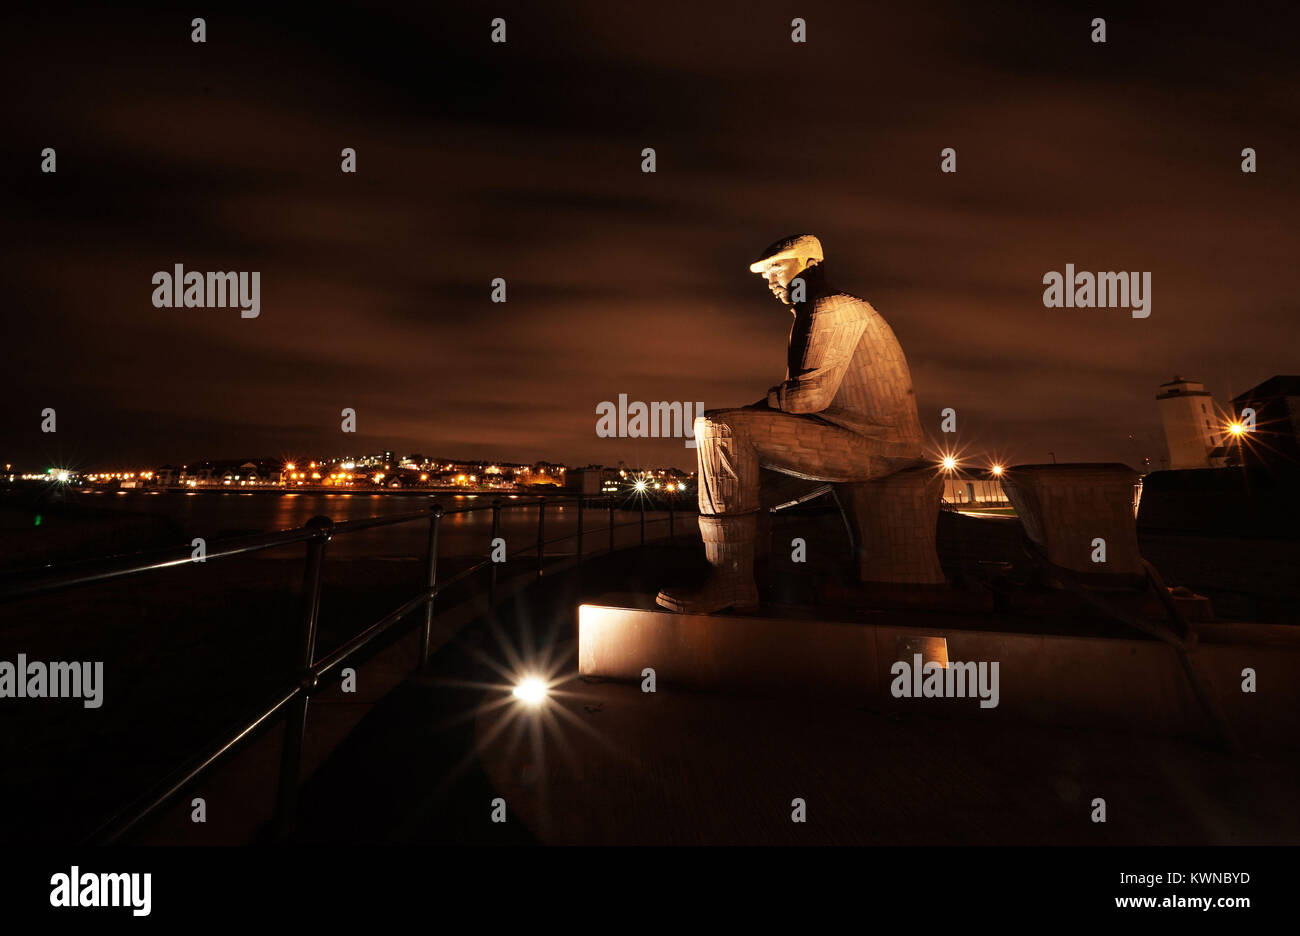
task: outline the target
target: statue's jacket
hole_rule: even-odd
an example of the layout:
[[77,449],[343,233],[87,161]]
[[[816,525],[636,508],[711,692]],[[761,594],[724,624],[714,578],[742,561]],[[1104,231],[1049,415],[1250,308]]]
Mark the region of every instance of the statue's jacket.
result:
[[796,303],[789,341],[787,378],[772,391],[773,402],[784,412],[821,419],[872,440],[871,449],[881,455],[896,458],[921,458],[923,439],[910,372],[901,347],[891,327],[866,300],[826,287],[822,264],[800,273],[806,288],[804,301]]

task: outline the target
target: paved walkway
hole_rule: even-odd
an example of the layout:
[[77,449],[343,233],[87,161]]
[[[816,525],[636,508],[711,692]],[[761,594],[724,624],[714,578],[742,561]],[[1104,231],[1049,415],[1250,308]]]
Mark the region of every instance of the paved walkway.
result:
[[[690,692],[662,687],[650,695],[631,685],[586,683],[573,677],[576,603],[610,591],[638,592],[682,557],[672,550],[656,548],[589,568],[584,583],[567,576],[525,600],[501,606],[495,627],[480,621],[438,655],[428,676],[406,683],[372,712],[304,790],[302,842],[654,844],[752,843],[899,844],[1195,844],[1300,843],[1300,814],[1293,806],[1300,779],[1300,752],[1271,752],[1267,757],[1237,758],[1191,743],[1143,735],[948,719],[920,714],[899,718],[829,701]],[[511,698],[511,673],[544,666],[544,656],[562,683],[539,714],[530,714]],[[1095,797],[1106,799],[1107,823],[1090,821]],[[807,823],[790,821],[795,797],[806,802]],[[492,822],[493,799],[505,800],[506,822]]]
[[[635,686],[577,683],[551,701],[549,713],[523,715],[509,707],[489,710],[478,718],[479,755],[494,788],[543,842],[572,844],[1199,844],[1300,843],[1300,814],[1293,808],[1300,772],[1296,755],[1241,760],[1198,746],[1150,736],[951,720],[919,715],[896,718],[829,702],[753,698],[664,690],[648,695]],[[793,823],[791,801],[799,796],[807,804],[807,823]],[[1106,799],[1106,824],[1091,822],[1093,797]]]

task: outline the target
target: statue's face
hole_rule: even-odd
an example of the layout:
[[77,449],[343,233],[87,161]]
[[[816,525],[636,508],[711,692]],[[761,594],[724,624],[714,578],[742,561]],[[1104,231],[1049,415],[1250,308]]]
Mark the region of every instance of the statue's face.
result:
[[789,288],[791,281],[797,277],[805,265],[797,258],[787,258],[772,261],[762,273],[768,284],[769,289],[783,304],[790,305]]

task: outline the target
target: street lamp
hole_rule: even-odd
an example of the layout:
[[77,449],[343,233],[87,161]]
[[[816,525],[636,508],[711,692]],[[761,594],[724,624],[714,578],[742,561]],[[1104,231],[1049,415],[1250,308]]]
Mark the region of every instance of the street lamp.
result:
[[538,708],[545,700],[548,694],[548,687],[545,681],[534,676],[525,678],[514,687],[512,695],[527,707]]

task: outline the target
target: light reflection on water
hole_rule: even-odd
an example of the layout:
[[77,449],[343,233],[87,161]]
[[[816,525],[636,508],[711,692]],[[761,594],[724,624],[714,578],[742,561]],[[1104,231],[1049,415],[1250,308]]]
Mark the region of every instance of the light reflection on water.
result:
[[[299,527],[317,515],[339,522],[422,511],[430,502],[427,496],[375,494],[288,492],[284,493],[190,492],[120,492],[126,497],[87,497],[86,505],[162,515],[182,523],[185,538],[201,536],[211,540],[229,536]],[[485,509],[444,515],[440,533],[440,556],[485,556],[489,553],[492,528],[491,499],[468,495],[442,495],[436,499],[447,510],[482,505]],[[396,526],[360,531],[333,538],[327,550],[331,557],[422,558],[427,547],[428,522],[418,520]],[[502,506],[501,532],[510,549],[520,549],[536,543],[538,521],[536,504],[510,499]],[[608,509],[603,506],[586,508],[584,553],[608,546]],[[550,539],[576,531],[576,504],[552,504],[546,506],[545,537]],[[647,538],[666,533],[666,524],[650,522],[667,514],[647,511]],[[640,536],[636,525],[615,532],[618,545],[634,544]],[[637,509],[615,511],[615,524],[634,523],[640,517]],[[679,532],[694,528],[694,517],[679,514],[676,527]],[[572,553],[573,542],[547,547],[548,554]]]

